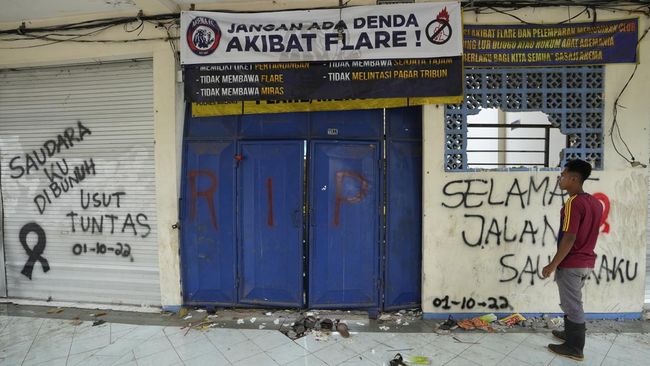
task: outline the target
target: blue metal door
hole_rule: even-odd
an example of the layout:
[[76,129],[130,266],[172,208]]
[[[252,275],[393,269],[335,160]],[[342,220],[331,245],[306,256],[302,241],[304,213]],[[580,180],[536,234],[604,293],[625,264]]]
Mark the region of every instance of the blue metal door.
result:
[[310,218],[309,286],[308,291],[309,306],[313,308],[375,308],[379,307],[378,296],[379,246],[379,164],[380,150],[377,143],[332,141],[314,141],[311,145],[310,192],[311,201]]
[[384,271],[384,310],[419,306],[421,299],[421,266],[422,258],[421,235],[422,169],[421,108],[416,108],[387,109],[387,159],[386,188],[387,192],[385,264]]
[[241,158],[238,171],[240,234],[239,303],[271,306],[282,306],[303,307],[303,191],[304,141],[265,141],[263,142],[241,142]]
[[206,303],[231,305],[236,302],[236,273],[234,223],[234,142],[230,141],[225,142],[213,141],[209,142],[195,141],[186,141],[183,187],[184,201],[181,218],[183,287],[184,301],[190,304],[202,304]]

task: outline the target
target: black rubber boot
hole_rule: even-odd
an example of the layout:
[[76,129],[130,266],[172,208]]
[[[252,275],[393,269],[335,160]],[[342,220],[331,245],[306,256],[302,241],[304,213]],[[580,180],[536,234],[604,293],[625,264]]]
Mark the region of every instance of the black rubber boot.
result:
[[[563,341],[566,341],[566,334],[564,330],[553,330],[552,333],[555,337]],[[564,324],[566,324],[567,318],[566,314],[565,316],[564,314]]]
[[559,345],[553,344],[548,345],[549,350],[559,355],[580,361],[584,360],[584,356],[583,352],[585,341],[585,336],[586,328],[584,323],[573,323],[567,319],[565,323],[565,329],[566,341],[562,344]]

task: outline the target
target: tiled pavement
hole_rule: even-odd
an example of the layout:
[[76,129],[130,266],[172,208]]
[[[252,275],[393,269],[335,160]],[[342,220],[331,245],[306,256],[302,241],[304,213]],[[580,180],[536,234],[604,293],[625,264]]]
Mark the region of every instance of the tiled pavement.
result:
[[555,356],[546,349],[546,345],[553,340],[548,331],[536,333],[499,333],[493,334],[456,332],[449,335],[428,333],[353,332],[350,338],[345,339],[336,333],[319,337],[313,333],[294,342],[276,330],[263,330],[216,328],[186,331],[177,326],[131,325],[110,322],[95,327],[88,321],[76,325],[70,320],[12,316],[0,316],[0,365],[108,365],[184,365],[188,366],[221,365],[249,365],[253,366],[276,365],[388,365],[388,361],[399,351],[407,360],[412,355],[428,356],[432,365],[524,365],[650,365],[650,333],[604,333],[588,334],[584,362],[576,362]]

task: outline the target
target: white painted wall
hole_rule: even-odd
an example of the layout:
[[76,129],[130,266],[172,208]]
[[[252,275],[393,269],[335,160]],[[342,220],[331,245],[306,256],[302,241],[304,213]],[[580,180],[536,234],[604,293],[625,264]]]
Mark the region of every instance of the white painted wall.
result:
[[[446,196],[443,192],[445,185],[453,181],[477,179],[485,182],[473,182],[471,192],[488,192],[493,183],[492,201],[505,201],[514,181],[518,181],[522,191],[528,191],[531,178],[538,184],[548,177],[549,191],[553,190],[556,173],[477,172],[473,173],[444,173],[444,107],[428,105],[424,110],[423,239],[423,266],[422,305],[424,313],[457,312],[491,312],[497,310],[475,305],[473,309],[461,308],[463,297],[491,305],[493,296],[499,306],[504,302],[499,296],[506,297],[512,309],[497,309],[501,312],[561,312],[555,283],[521,271],[530,270],[540,271],[555,251],[554,235],[549,231],[543,236],[545,216],[553,230],[558,230],[560,197],[555,197],[549,205],[550,192],[546,191],[546,205],[541,204],[544,193],[532,191],[530,203],[526,192],[523,208],[518,196],[511,196],[507,206],[487,204],[487,196],[469,196],[470,205],[483,205],[475,208],[446,208],[443,204],[453,206],[459,203],[460,195]],[[641,312],[644,300],[647,205],[646,169],[632,168],[615,153],[608,136],[605,142],[604,170],[593,174],[599,180],[586,182],[585,189],[590,192],[602,192],[609,197],[611,208],[608,217],[610,232],[601,234],[596,250],[599,256],[595,270],[598,280],[592,276],[585,288],[585,307],[587,312]],[[644,59],[650,56],[650,39],[642,42],[639,54],[640,63],[636,75],[619,103],[626,108],[619,108],[618,119],[623,134],[637,160],[648,163],[648,131],[650,116],[647,112],[647,87],[650,76],[650,68]],[[606,132],[611,127],[613,102],[633,70],[634,64],[606,65],[605,72],[605,108]],[[488,245],[484,233],[482,246],[471,247],[463,242],[463,232],[471,242],[480,236],[481,224],[479,217],[464,215],[480,215],[485,217],[486,232],[494,218],[502,230],[507,216],[509,238],[519,232],[516,242],[496,244],[496,236],[490,235]],[[553,10],[537,8],[533,10],[521,10],[514,13],[528,22],[551,23],[567,19],[567,8]],[[464,23],[505,24],[516,20],[500,14],[480,15],[465,13]],[[598,11],[598,20],[630,17],[626,14]],[[534,241],[529,233],[519,242],[527,221],[538,231]],[[447,189],[448,193],[458,192],[464,183],[452,183]],[[450,309],[443,309],[440,300],[433,302],[448,295]],[[649,25],[648,20],[641,17],[639,34]],[[608,282],[605,267],[611,270],[615,266],[616,280],[611,272]],[[533,258],[532,266],[526,267],[527,257]],[[589,21],[586,15],[574,21]],[[602,265],[603,254],[609,263]],[[582,10],[576,8],[572,14]]]

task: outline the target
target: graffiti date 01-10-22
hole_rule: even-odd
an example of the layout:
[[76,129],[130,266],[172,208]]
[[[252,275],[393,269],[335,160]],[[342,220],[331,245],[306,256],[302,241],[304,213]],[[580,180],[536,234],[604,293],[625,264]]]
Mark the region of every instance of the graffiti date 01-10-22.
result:
[[462,300],[450,300],[450,295],[439,298],[434,298],[433,302],[433,306],[437,308],[441,308],[446,310],[451,309],[451,306],[458,306],[462,309],[470,310],[476,307],[479,307],[497,310],[500,309],[513,309],[507,298],[503,296],[494,297],[490,297],[485,301],[478,301],[471,297],[463,297]]
[[131,254],[131,246],[127,243],[116,242],[115,248],[99,242],[96,242],[94,246],[89,246],[85,243],[77,243],[72,246],[72,251],[74,255],[78,256],[89,252],[101,255],[109,253],[112,253],[119,257],[129,258],[132,263],[134,260]]

